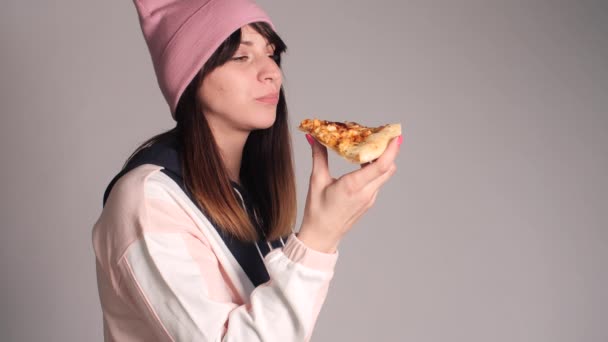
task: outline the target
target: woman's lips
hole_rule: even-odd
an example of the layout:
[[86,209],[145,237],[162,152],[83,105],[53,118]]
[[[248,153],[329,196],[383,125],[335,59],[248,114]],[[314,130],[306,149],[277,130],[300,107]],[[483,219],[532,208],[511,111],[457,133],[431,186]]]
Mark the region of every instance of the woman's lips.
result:
[[257,101],[269,104],[277,104],[279,99],[279,95],[277,93],[276,95],[264,96],[265,97],[256,98]]

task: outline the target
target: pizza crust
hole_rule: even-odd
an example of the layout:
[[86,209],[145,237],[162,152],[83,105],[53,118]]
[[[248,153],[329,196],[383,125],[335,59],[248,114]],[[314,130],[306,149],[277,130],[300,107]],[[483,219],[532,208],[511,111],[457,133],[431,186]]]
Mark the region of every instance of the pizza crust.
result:
[[355,163],[366,163],[374,160],[381,156],[387,147],[388,144],[392,139],[401,135],[401,124],[388,124],[379,131],[370,135],[362,142],[347,148],[341,154],[346,159]]

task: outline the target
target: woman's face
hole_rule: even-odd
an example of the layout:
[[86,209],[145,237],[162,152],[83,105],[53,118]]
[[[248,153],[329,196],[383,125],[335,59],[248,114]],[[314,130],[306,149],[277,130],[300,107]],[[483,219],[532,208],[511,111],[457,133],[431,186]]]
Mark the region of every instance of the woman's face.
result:
[[279,92],[282,82],[281,70],[272,57],[274,49],[262,36],[249,26],[243,26],[241,30],[241,43],[235,54],[230,60],[207,75],[203,81],[197,95],[202,105],[203,112],[215,133],[224,134],[234,130],[248,132],[253,130],[269,128],[275,121]]

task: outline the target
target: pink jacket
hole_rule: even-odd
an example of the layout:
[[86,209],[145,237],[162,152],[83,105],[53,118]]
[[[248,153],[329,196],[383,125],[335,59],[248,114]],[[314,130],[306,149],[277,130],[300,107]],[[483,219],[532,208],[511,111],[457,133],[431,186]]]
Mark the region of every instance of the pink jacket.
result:
[[263,258],[271,280],[255,288],[212,225],[176,183],[161,171],[160,165],[144,164],[128,172],[114,185],[103,210],[93,229],[93,245],[95,250],[98,287],[103,314],[105,341],[309,341],[333,275],[338,253],[326,254],[308,248],[292,233],[281,248],[275,248]]

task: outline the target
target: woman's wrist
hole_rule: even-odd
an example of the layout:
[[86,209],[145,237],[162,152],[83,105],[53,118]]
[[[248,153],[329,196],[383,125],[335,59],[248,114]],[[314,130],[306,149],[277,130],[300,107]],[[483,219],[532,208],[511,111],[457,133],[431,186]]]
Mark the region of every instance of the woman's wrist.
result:
[[325,237],[321,237],[311,231],[307,229],[302,229],[295,235],[303,244],[312,249],[321,252],[330,254],[336,252],[339,244],[339,239],[333,239]]

